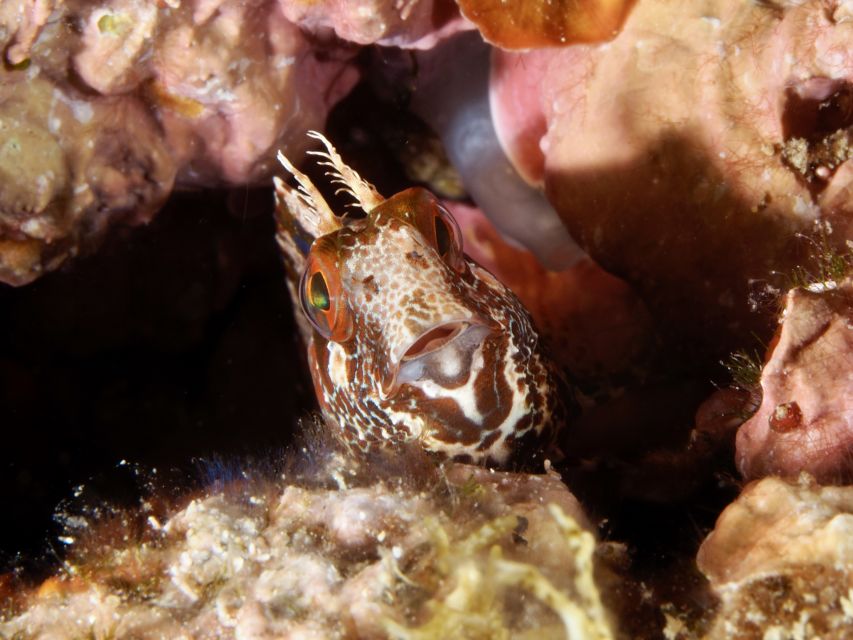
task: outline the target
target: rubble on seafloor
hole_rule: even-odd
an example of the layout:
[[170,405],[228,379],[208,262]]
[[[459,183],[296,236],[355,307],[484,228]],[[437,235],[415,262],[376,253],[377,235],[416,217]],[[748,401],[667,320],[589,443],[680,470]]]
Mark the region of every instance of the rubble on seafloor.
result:
[[763,479],[748,486],[737,500],[723,511],[714,530],[701,547],[696,561],[721,601],[719,612],[707,636],[708,640],[731,638],[774,640],[805,638],[836,640],[848,639],[853,623],[853,487],[821,487],[806,473],[791,482],[774,477]]
[[602,602],[599,585],[609,574],[597,559],[596,540],[577,501],[554,474],[529,476],[455,464],[442,468],[422,487],[401,480],[357,481],[337,459],[333,474],[303,485],[282,479],[231,487],[194,498],[166,517],[151,506],[142,526],[134,529],[122,518],[77,525],[77,538],[62,571],[26,595],[20,592],[0,623],[1,638],[324,638],[615,638],[613,620]]
[[[665,637],[670,640],[845,638],[853,619],[853,488],[821,486],[805,473],[796,481],[769,478],[752,483],[724,512],[699,551],[698,563],[719,603],[697,613],[660,600],[643,610],[623,599],[653,600],[650,588],[640,583],[633,593],[618,567],[627,560],[622,545],[598,542],[579,504],[554,472],[536,475],[499,472],[462,464],[411,468],[418,481],[358,476],[353,464],[336,455],[328,459],[325,474],[236,482],[191,497],[168,513],[155,500],[143,502],[140,512],[85,522],[75,518],[67,540],[71,551],[60,572],[31,589],[13,591],[7,578],[0,581],[5,604],[0,612],[0,639],[127,638],[391,638],[430,640],[437,638],[565,638],[571,640]],[[659,620],[656,632],[633,616],[650,616]]]

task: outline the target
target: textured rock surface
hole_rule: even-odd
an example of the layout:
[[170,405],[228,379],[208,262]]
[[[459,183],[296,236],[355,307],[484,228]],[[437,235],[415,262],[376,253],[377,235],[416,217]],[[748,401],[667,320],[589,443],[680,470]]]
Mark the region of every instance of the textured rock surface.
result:
[[157,121],[137,99],[124,96],[89,96],[67,85],[58,85],[36,70],[0,72],[0,177],[3,187],[0,197],[0,283],[25,284],[75,254],[83,238],[100,235],[106,226],[116,220],[137,224],[146,221],[164,202],[172,187],[176,170],[173,156],[161,135]]
[[805,474],[794,484],[775,478],[768,478],[749,485],[740,497],[722,513],[714,530],[701,547],[698,558],[700,568],[721,600],[721,606],[708,638],[813,638],[839,639],[848,637],[853,620],[853,489],[846,487],[821,487]]
[[0,637],[50,638],[91,635],[95,637],[340,638],[380,638],[495,637],[501,634],[536,633],[545,638],[562,638],[568,632],[604,639],[613,637],[592,573],[595,542],[576,500],[556,477],[506,474],[460,465],[450,467],[431,490],[417,490],[398,481],[348,488],[346,466],[335,462],[339,486],[302,486],[278,482],[243,487],[196,498],[162,523],[152,506],[142,527],[133,528],[120,518],[77,526],[80,549],[62,576],[49,579],[20,604],[19,612],[0,624]]
[[636,285],[654,313],[674,331],[721,352],[756,330],[767,331],[772,314],[754,314],[749,308],[750,288],[774,279],[776,272],[790,271],[797,263],[797,231],[809,231],[815,218],[831,217],[838,242],[850,237],[852,166],[846,144],[853,121],[849,105],[853,80],[853,27],[847,3],[761,3],[720,0],[691,3],[657,0],[637,4],[619,35],[609,44],[496,55],[492,99],[497,127],[510,156],[531,181],[543,180],[549,197],[576,239],[603,266]]
[[850,454],[853,445],[853,283],[850,278],[836,285],[793,289],[786,296],[779,330],[773,342],[772,351],[762,371],[760,381],[763,397],[757,412],[739,430],[737,438],[737,461],[742,474],[749,479],[774,474],[795,477],[804,470],[823,481],[849,480],[853,475],[853,461]]
[[353,43],[423,49],[430,47],[443,38],[458,31],[472,28],[470,24],[462,20],[454,2],[450,0],[409,0],[405,2],[396,2],[392,0],[370,0],[358,2],[349,2],[345,0],[324,0],[307,2],[303,0],[281,0],[281,6],[288,19],[310,32],[321,35],[331,29],[340,38]]
[[231,1],[157,4],[135,0],[95,2],[5,1],[0,4],[0,42],[5,44],[4,68],[0,69],[0,169],[5,188],[0,204],[0,281],[22,285],[55,267],[118,219],[131,223],[146,220],[158,209],[176,181],[186,186],[252,182],[269,176],[277,149],[286,148],[291,157],[299,157],[306,147],[305,130],[322,127],[327,111],[352,85],[356,77],[344,49],[332,54],[318,39],[310,44],[301,31],[286,19],[276,1],[245,3]]

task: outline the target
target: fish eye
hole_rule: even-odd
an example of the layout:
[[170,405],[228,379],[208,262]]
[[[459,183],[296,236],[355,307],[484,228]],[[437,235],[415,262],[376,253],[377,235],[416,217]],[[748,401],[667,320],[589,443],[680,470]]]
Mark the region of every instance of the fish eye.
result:
[[316,309],[322,311],[329,311],[331,305],[328,288],[324,277],[322,273],[318,271],[313,274],[310,279],[309,290],[309,303]]
[[442,257],[446,257],[453,248],[451,232],[447,223],[441,215],[435,215],[433,220],[436,246],[438,252]]
[[299,295],[302,309],[311,324],[323,338],[337,342],[344,342],[352,336],[352,316],[333,260],[322,252],[311,253],[299,284]]
[[452,215],[435,196],[425,189],[416,187],[402,192],[387,200],[385,206],[390,218],[395,219],[400,223],[412,225],[450,268],[460,273],[466,269],[461,231]]
[[463,268],[464,260],[462,254],[462,235],[452,215],[443,207],[435,202],[430,229],[434,247],[441,258],[457,271]]

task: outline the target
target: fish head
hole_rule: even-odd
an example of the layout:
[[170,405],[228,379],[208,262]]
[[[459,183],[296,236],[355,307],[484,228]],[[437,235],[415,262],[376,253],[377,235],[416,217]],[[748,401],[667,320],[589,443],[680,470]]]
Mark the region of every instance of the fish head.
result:
[[416,439],[426,450],[460,460],[506,462],[519,444],[552,432],[560,420],[553,371],[540,351],[539,338],[523,305],[502,283],[464,254],[462,235],[451,213],[428,190],[413,187],[386,199],[371,199],[362,215],[339,217],[337,227],[327,224],[325,232],[314,239],[306,254],[295,294],[310,325],[309,359],[319,404],[329,420],[338,426],[348,444],[363,449]]

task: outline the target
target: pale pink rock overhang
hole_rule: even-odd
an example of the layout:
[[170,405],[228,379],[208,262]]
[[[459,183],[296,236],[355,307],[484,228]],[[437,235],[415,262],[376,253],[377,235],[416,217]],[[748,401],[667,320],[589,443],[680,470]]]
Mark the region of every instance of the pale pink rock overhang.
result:
[[796,482],[787,482],[779,478],[767,478],[748,485],[738,499],[722,512],[713,531],[702,544],[697,557],[698,567],[710,581],[710,586],[720,599],[720,605],[706,638],[713,640],[735,637],[816,637],[841,640],[848,637],[853,614],[853,490],[849,487],[822,487],[804,473]]
[[761,374],[762,401],[758,411],[737,431],[737,465],[746,478],[755,478],[770,475],[796,476],[804,470],[824,482],[848,481],[853,473],[853,351],[853,281],[849,278],[836,286],[815,290],[796,288],[787,293],[780,327],[770,355]]
[[635,284],[659,319],[696,342],[707,342],[722,351],[749,338],[754,330],[766,332],[772,320],[771,313],[753,314],[748,301],[753,288],[796,266],[802,248],[794,234],[810,230],[815,219],[830,219],[840,244],[853,233],[853,164],[842,148],[827,158],[830,140],[849,139],[853,116],[850,105],[853,82],[853,21],[849,2],[746,3],[733,0],[694,2],[652,0],[636,4],[621,33],[608,44],[494,54],[492,105],[496,125],[508,154],[531,182],[544,184],[548,197],[576,239],[601,265]]

